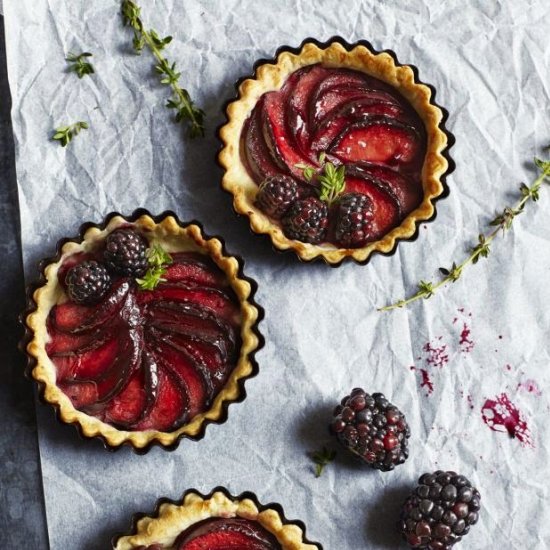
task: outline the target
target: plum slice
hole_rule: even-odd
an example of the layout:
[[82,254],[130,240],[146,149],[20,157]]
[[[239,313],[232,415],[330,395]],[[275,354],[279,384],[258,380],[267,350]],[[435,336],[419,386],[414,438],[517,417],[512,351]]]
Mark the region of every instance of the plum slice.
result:
[[244,156],[249,169],[253,176],[255,181],[259,183],[268,177],[281,173],[281,167],[276,164],[273,160],[269,149],[265,141],[262,128],[262,115],[264,99],[262,97],[247,121],[244,131]]
[[142,292],[138,294],[138,303],[145,304],[160,301],[168,301],[184,303],[192,303],[215,312],[225,321],[237,327],[240,320],[240,313],[239,308],[226,292],[219,289],[204,287],[195,287],[191,286],[165,283],[160,285],[153,291]]
[[75,334],[86,332],[92,330],[109,321],[120,309],[124,303],[130,287],[130,282],[126,279],[121,279],[113,283],[112,289],[108,296],[97,306],[85,306],[76,304],[72,302],[67,302],[54,306],[50,315],[51,323],[57,330]]
[[296,76],[296,80],[292,86],[288,86],[290,79],[286,83],[284,88],[287,94],[287,113],[288,127],[298,145],[304,152],[308,150],[310,134],[308,116],[308,107],[311,93],[315,90],[321,80],[329,74],[328,70],[320,65],[312,65],[296,71],[292,76]]
[[347,173],[351,176],[368,180],[386,191],[395,197],[399,205],[400,213],[400,218],[407,215],[421,204],[423,196],[423,190],[421,184],[414,181],[405,174],[400,173],[388,167],[366,163],[347,165]]
[[388,117],[372,118],[365,122],[358,122],[345,129],[340,136],[336,138],[329,148],[330,152],[344,162],[359,162],[363,161],[388,164],[407,163],[413,161],[415,156],[420,149],[419,142],[420,137],[413,127],[395,121]]
[[298,165],[307,165],[314,166],[308,157],[301,153],[292,135],[287,129],[285,107],[284,109],[285,96],[278,92],[269,92],[264,95],[264,102],[262,112],[263,133],[273,158],[283,171],[287,171],[297,179],[301,181],[305,181],[303,177],[303,169],[298,167]]
[[350,101],[337,109],[320,124],[315,133],[311,143],[311,150],[318,152],[327,150],[333,141],[348,127],[356,123],[361,122],[365,123],[372,119],[376,119],[381,116],[396,117],[402,112],[397,106],[386,103],[379,102],[375,103],[370,100]]
[[185,352],[169,344],[171,340],[170,337],[161,336],[152,329],[150,329],[150,333],[154,339],[154,343],[151,344],[150,349],[161,367],[160,371],[167,371],[171,373],[173,377],[177,378],[185,391],[188,400],[187,405],[188,414],[191,418],[203,410],[209,404],[212,397],[213,391],[209,378],[205,374],[193,361]]
[[360,178],[346,177],[346,193],[361,193],[370,197],[373,203],[374,207],[373,211],[374,215],[371,225],[371,233],[368,240],[375,240],[380,238],[398,224],[400,220],[399,210],[399,206],[395,197],[382,189],[372,182],[365,179]]
[[170,282],[186,281],[189,284],[193,283],[201,286],[222,287],[227,286],[227,280],[225,274],[216,266],[212,260],[200,253],[186,252],[171,254],[173,260],[172,264],[168,266],[163,278]]
[[185,388],[176,375],[175,377],[169,369],[160,369],[158,372],[158,391],[155,400],[147,414],[132,427],[137,430],[149,430],[168,431],[186,421],[188,412]]

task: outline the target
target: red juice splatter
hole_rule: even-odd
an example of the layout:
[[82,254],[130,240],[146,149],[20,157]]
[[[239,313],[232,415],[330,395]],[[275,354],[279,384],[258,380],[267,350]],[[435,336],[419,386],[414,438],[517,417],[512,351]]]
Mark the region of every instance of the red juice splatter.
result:
[[506,370],[511,371],[512,369],[511,365],[510,364],[506,364],[505,366]]
[[461,352],[466,353],[471,352],[475,345],[471,337],[471,330],[469,326],[464,322],[463,324],[463,328],[460,334],[460,339],[459,343]]
[[447,345],[440,343],[442,337],[440,336],[435,340],[426,343],[423,347],[423,351],[427,353],[426,362],[428,366],[437,367],[442,367],[446,365],[449,360],[449,356],[447,350]]
[[538,397],[542,396],[542,392],[539,387],[535,380],[530,379],[520,382],[517,387],[518,390],[522,390],[528,393],[531,393]]
[[418,368],[414,366],[410,366],[410,370],[420,372],[422,380],[421,381],[420,387],[426,387],[428,396],[432,394],[434,389],[433,383],[427,370],[422,368]]
[[516,438],[524,447],[529,446],[533,447],[531,436],[528,426],[522,414],[510,400],[507,394],[503,393],[494,400],[487,399],[481,410],[483,421],[491,430],[498,432],[507,432],[512,438]]

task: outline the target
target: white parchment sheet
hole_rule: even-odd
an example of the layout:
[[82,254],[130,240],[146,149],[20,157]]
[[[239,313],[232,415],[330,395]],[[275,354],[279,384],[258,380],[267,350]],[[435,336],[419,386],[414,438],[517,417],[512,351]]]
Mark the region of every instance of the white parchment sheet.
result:
[[[462,280],[430,300],[393,313],[380,314],[375,308],[414,289],[419,280],[436,276],[437,268],[461,260],[495,213],[516,198],[519,183],[535,177],[529,160],[550,142],[550,3],[546,1],[423,2],[329,1],[171,0],[141,1],[145,24],[175,37],[166,54],[184,72],[182,81],[207,114],[207,137],[189,142],[164,106],[168,91],[158,83],[148,51],[138,58],[131,52],[131,32],[121,25],[117,0],[8,0],[5,10],[25,268],[29,282],[36,277],[36,260],[52,253],[57,239],[75,234],[82,221],[99,221],[112,209],[128,213],[141,206],[155,212],[173,208],[182,219],[199,218],[208,232],[225,235],[229,250],[246,258],[246,273],[259,281],[258,301],[267,311],[261,327],[267,344],[258,356],[261,374],[247,383],[247,400],[230,408],[227,423],[210,427],[200,443],[185,442],[172,454],[156,448],[143,457],[124,449],[112,455],[97,442],[81,442],[72,428],[57,424],[49,407],[38,407],[40,446],[51,550],[108,548],[112,533],[127,530],[133,512],[151,511],[158,496],[177,498],[190,486],[205,491],[222,484],[234,492],[253,490],[263,502],[281,502],[288,517],[303,519],[311,539],[323,543],[325,550],[385,549],[401,547],[393,530],[401,501],[423,471],[456,468],[475,482],[482,494],[482,517],[461,547],[476,550],[520,548],[542,550],[550,547],[549,467],[550,317],[550,186],[542,190],[539,204],[530,204],[511,232],[493,244],[491,257],[466,271]],[[368,266],[346,265],[337,269],[299,263],[293,256],[275,254],[266,241],[249,233],[247,222],[234,216],[229,197],[220,190],[215,129],[222,121],[221,104],[234,94],[233,82],[251,70],[254,60],[272,56],[279,45],[297,45],[307,36],[325,39],[337,33],[348,40],[369,39],[377,49],[393,48],[401,62],[417,65],[422,80],[436,86],[438,102],[450,111],[448,127],[457,138],[452,152],[457,168],[449,179],[450,197],[439,203],[437,220],[421,228],[417,242],[401,244],[393,257],[375,257]],[[305,453],[331,443],[326,426],[333,405],[354,386],[383,392],[406,412],[412,431],[410,460],[390,474],[371,471],[340,455],[318,480]],[[518,411],[529,433],[515,438],[489,428],[482,419],[482,408],[504,394]],[[64,56],[70,51],[92,51],[96,74],[81,80],[68,73]],[[65,149],[49,140],[53,128],[77,120],[89,121],[91,127]]]

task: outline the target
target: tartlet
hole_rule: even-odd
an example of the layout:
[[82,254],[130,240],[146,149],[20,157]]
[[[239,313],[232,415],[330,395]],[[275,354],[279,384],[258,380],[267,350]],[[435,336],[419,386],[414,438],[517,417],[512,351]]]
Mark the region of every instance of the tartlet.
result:
[[[131,445],[136,452],[144,453],[154,444],[173,450],[182,438],[201,439],[208,423],[221,423],[226,420],[228,404],[245,399],[244,381],[259,371],[253,354],[264,344],[257,327],[264,310],[253,300],[257,284],[242,274],[243,260],[227,253],[221,238],[205,236],[198,222],[181,223],[171,211],[155,217],[144,210],[137,210],[131,217],[124,217],[116,213],[110,214],[101,225],[89,224],[82,225],[79,237],[59,241],[56,256],[41,262],[41,280],[28,290],[28,308],[22,318],[27,330],[22,346],[29,359],[27,374],[38,382],[42,401],[54,405],[59,421],[76,425],[83,438],[101,438],[106,448],[113,450],[124,444]],[[149,245],[146,255],[150,263],[152,249],[168,254],[161,276],[152,289],[140,289],[144,279],[114,271],[107,247],[113,248],[113,241],[128,247],[126,234]],[[90,264],[110,265],[111,272],[98,279]],[[90,287],[97,294],[91,302],[77,302]],[[78,287],[83,268],[93,285]],[[153,273],[153,267],[145,273],[136,273],[147,279]],[[138,253],[131,266],[135,267],[141,261]],[[104,277],[109,281],[109,288],[103,289]]]
[[253,493],[247,492],[233,497],[225,488],[217,487],[209,495],[204,495],[193,489],[186,492],[181,500],[177,502],[166,499],[159,500],[152,516],[141,514],[134,516],[131,534],[114,537],[112,546],[114,550],[180,550],[208,548],[212,550],[231,548],[258,550],[322,550],[321,545],[307,540],[303,523],[299,521],[288,521],[280,505],[276,504],[261,505]]
[[[292,250],[304,261],[320,259],[335,267],[348,257],[364,265],[374,252],[386,254],[394,252],[399,240],[415,238],[419,223],[435,218],[434,202],[449,193],[444,178],[453,168],[447,150],[454,140],[444,127],[446,112],[434,103],[435,90],[419,81],[415,67],[400,64],[391,51],[376,52],[366,41],[349,44],[337,37],[323,43],[307,38],[298,49],[279,48],[275,59],[256,63],[253,77],[239,80],[237,99],[230,101],[226,108],[227,122],[218,130],[223,146],[217,159],[225,172],[221,186],[232,195],[235,212],[248,217],[253,232],[268,235],[277,250]],[[319,178],[328,163],[337,168],[345,165],[346,188],[340,202],[319,205],[320,185]]]

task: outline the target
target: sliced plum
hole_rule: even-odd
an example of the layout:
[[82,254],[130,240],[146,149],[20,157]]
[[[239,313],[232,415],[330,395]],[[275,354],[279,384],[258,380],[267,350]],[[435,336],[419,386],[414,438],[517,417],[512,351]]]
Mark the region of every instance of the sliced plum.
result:
[[154,403],[154,399],[146,385],[145,375],[144,370],[140,369],[132,375],[124,389],[110,401],[105,410],[103,416],[103,420],[113,425],[127,429],[142,418],[149,402]]
[[239,325],[240,317],[240,313],[238,305],[233,301],[227,293],[219,289],[203,287],[191,287],[181,284],[180,286],[163,284],[152,291],[142,292],[138,294],[138,301],[144,304],[160,301],[167,301],[196,304],[217,313],[223,320],[235,326]]
[[380,238],[388,232],[399,223],[400,219],[399,212],[399,205],[394,197],[378,187],[377,185],[365,179],[348,177],[346,179],[346,192],[351,193],[355,192],[365,194],[371,198],[374,207],[373,212],[374,214],[371,227],[371,234],[368,240],[376,240]]
[[395,117],[401,113],[399,107],[386,103],[372,103],[368,101],[352,101],[339,108],[318,127],[311,143],[311,149],[317,153],[327,150],[333,141],[347,128],[358,122],[367,122],[371,119],[377,119],[381,116]]
[[408,176],[384,166],[366,163],[360,164],[349,164],[347,167],[347,173],[351,176],[369,180],[390,193],[395,196],[400,207],[400,216],[404,217],[417,208],[422,201],[423,195],[423,190],[421,184],[415,181]]
[[267,545],[253,536],[247,534],[243,532],[235,531],[229,531],[219,530],[200,535],[194,538],[190,541],[182,544],[178,547],[178,550],[273,550],[273,545]]
[[274,162],[265,140],[262,127],[263,109],[264,98],[261,98],[259,102],[249,118],[246,124],[244,132],[244,157],[249,170],[257,183],[261,182],[267,178],[281,173],[286,170]]
[[126,279],[120,279],[114,282],[111,291],[107,297],[96,306],[87,306],[79,305],[69,301],[53,307],[50,316],[52,326],[61,331],[76,334],[93,330],[109,321],[121,308],[130,288],[130,282]]
[[152,345],[151,343],[150,349],[161,367],[161,371],[168,371],[178,378],[185,389],[188,400],[187,406],[190,419],[203,410],[213,396],[210,381],[201,370],[185,352],[170,345],[171,337],[163,337],[152,331],[149,332],[156,336]]
[[187,414],[187,402],[185,389],[180,380],[166,369],[160,369],[158,373],[158,393],[156,398],[147,415],[133,426],[135,430],[148,430],[169,431],[186,420]]
[[46,345],[46,351],[50,357],[57,356],[63,356],[81,354],[94,350],[104,345],[107,340],[110,339],[110,335],[106,329],[102,329],[84,334],[73,334],[56,331],[50,327],[48,331],[51,340]]
[[269,92],[264,95],[264,102],[262,111],[262,115],[263,134],[272,156],[273,160],[279,165],[282,170],[287,171],[298,180],[305,181],[303,177],[303,169],[298,167],[298,165],[307,165],[315,167],[308,157],[301,153],[292,135],[287,129],[285,109],[284,107],[285,97],[277,92]]
[[308,114],[308,107],[311,94],[325,77],[329,74],[329,70],[319,65],[311,65],[300,70],[293,74],[297,75],[297,79],[292,88],[288,90],[285,83],[285,90],[287,94],[287,113],[288,127],[296,142],[303,152],[308,150],[310,136]]
[[394,121],[388,117],[380,117],[376,119],[370,119],[366,122],[355,123],[344,131],[330,146],[329,151],[344,162],[368,162],[392,164],[401,163],[407,163],[413,161],[420,148],[420,137],[412,127]]
[[215,264],[212,260],[203,254],[190,252],[183,252],[171,254],[173,261],[167,268],[163,278],[170,282],[186,281],[188,283],[194,283],[200,286],[221,287],[227,286],[227,279],[224,273]]

